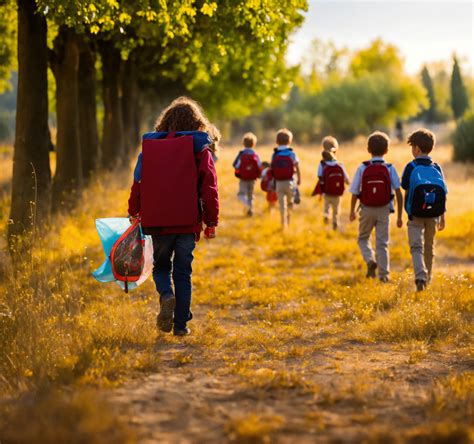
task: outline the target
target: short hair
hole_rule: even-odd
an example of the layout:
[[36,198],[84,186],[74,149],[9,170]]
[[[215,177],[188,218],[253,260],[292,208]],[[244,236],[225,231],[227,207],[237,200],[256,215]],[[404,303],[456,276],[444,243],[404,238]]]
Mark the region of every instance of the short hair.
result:
[[293,135],[291,131],[290,131],[286,128],[281,128],[283,129],[278,130],[276,137],[276,143],[279,145],[289,145],[291,144],[293,139]]
[[377,156],[382,156],[387,153],[390,139],[386,133],[380,131],[376,131],[369,135],[368,140],[368,150],[372,155]]
[[327,136],[323,138],[322,143],[323,148],[327,151],[331,151],[332,149],[336,150],[340,147],[336,138],[332,136]]
[[262,167],[265,168],[271,167],[270,166],[270,162],[267,161],[263,161],[262,163]]
[[422,153],[427,154],[431,152],[434,147],[436,140],[435,134],[427,129],[421,128],[411,133],[407,140],[407,144],[411,145],[413,147],[418,147]]
[[332,151],[323,150],[322,153],[322,159],[325,161],[330,161],[335,160],[335,157]]
[[244,134],[242,141],[243,145],[247,148],[254,148],[257,142],[257,138],[255,134],[251,132],[248,132]]

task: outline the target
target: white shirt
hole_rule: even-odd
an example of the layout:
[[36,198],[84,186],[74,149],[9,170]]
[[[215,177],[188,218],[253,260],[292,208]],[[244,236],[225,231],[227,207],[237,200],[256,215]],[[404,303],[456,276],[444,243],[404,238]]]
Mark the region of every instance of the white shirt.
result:
[[[367,165],[361,164],[356,171],[355,175],[354,175],[352,183],[349,190],[351,194],[358,195],[361,193],[361,189],[362,175]],[[400,188],[400,180],[397,172],[394,166],[390,165],[388,167],[391,183],[392,190],[396,190]],[[376,157],[371,158],[371,161],[383,161],[387,165],[382,157]]]
[[346,184],[350,184],[350,179],[345,168],[343,164],[338,162],[335,160],[331,161],[324,161],[324,164],[320,162],[318,167],[317,176],[319,177],[323,177],[323,171],[324,165],[331,166],[339,165],[343,171],[344,177]]

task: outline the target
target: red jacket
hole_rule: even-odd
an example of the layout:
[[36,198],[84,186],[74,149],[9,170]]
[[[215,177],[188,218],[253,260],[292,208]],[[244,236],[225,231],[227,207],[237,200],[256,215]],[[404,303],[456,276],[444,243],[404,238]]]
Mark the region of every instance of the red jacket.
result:
[[[199,197],[202,211],[201,216],[201,220],[197,225],[191,226],[159,227],[150,227],[142,229],[145,234],[180,234],[195,233],[199,234],[203,229],[202,225],[203,221],[207,226],[218,226],[219,205],[217,177],[213,158],[210,149],[204,149],[195,155],[198,171],[198,185]],[[133,216],[140,215],[140,186],[141,182],[134,180],[128,202],[128,213]]]

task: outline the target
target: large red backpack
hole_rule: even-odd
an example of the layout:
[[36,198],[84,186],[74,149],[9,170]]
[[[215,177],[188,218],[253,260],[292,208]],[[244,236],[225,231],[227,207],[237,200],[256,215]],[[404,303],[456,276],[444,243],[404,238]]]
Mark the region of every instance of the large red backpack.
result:
[[185,136],[175,137],[175,133],[171,132],[163,139],[144,139],[142,145],[142,168],[140,192],[140,210],[142,227],[164,227],[193,226],[199,223],[200,217],[198,203],[198,177],[192,136]]
[[391,182],[389,169],[391,165],[380,162],[367,161],[363,163],[366,167],[362,173],[361,186],[361,192],[359,197],[362,204],[369,207],[378,207],[388,205],[392,199],[391,188]]
[[261,173],[258,160],[258,156],[254,153],[242,153],[240,156],[240,167],[236,170],[235,175],[239,178],[243,180],[255,180],[260,177]]
[[287,155],[280,155],[277,151],[274,155],[271,166],[273,173],[274,178],[277,180],[292,180],[294,173],[294,163],[291,157]]
[[342,168],[339,164],[333,165],[329,165],[325,164],[327,165],[323,165],[323,173],[324,189],[324,193],[331,196],[341,196],[344,192],[345,187],[344,178],[344,172]]

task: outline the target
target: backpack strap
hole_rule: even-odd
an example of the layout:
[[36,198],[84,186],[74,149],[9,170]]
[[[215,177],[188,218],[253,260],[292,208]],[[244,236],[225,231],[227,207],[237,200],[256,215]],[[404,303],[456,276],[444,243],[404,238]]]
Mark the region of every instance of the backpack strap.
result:
[[372,161],[365,161],[361,163],[363,164],[363,165],[367,167],[368,166],[372,164]]

